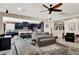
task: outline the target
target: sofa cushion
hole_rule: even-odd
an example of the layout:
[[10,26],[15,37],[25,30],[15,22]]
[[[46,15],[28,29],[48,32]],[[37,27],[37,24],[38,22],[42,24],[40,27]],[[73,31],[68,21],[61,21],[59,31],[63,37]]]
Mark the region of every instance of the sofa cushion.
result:
[[47,35],[40,35],[36,37],[39,39],[50,38],[53,36]]

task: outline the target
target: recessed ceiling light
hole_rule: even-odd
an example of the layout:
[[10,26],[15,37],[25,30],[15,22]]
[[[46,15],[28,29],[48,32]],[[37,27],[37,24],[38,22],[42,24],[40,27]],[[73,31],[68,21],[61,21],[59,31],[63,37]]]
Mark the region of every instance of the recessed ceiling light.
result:
[[23,10],[19,7],[16,9],[19,11]]

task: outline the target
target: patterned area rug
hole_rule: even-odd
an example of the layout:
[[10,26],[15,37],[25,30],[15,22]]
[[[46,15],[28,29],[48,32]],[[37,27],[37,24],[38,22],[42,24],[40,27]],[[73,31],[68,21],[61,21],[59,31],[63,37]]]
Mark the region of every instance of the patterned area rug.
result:
[[52,45],[47,46],[43,47],[40,47],[41,51],[43,55],[79,55],[79,49],[78,48],[70,47],[60,44],[54,44]]

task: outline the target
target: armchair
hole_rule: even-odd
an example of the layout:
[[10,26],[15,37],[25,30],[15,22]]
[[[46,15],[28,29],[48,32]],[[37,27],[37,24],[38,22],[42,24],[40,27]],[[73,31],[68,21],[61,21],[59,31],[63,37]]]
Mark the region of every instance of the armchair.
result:
[[73,33],[66,33],[65,40],[65,41],[74,42],[75,38],[75,34]]

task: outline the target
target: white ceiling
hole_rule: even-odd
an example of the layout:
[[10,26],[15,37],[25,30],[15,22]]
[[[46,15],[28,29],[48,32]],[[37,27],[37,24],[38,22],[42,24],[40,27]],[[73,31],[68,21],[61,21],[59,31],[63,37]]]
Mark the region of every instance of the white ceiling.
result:
[[[49,14],[48,11],[40,13],[42,12],[39,12],[47,9],[42,6],[43,3],[0,3],[0,11],[5,12],[6,8],[7,9],[9,10],[9,13],[17,14],[26,16],[30,16],[39,18],[48,19],[49,18]],[[63,10],[62,12],[52,12],[51,17],[52,20],[56,20],[60,19],[74,15],[75,15],[79,14],[79,3],[63,3],[63,5],[59,8]],[[50,3],[45,3],[45,5],[49,6]],[[21,8],[23,10],[19,10],[18,12],[17,8]],[[53,3],[54,6],[56,3]]]

